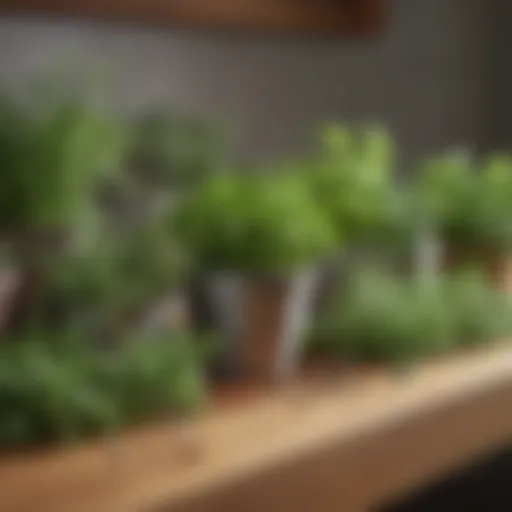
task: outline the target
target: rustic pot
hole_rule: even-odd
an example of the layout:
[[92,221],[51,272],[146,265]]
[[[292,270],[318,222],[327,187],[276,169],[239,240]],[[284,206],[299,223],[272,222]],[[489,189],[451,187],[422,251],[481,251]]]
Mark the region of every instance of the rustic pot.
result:
[[249,380],[270,382],[290,378],[299,363],[304,331],[308,326],[311,314],[317,278],[317,272],[308,270],[290,277],[263,277],[249,276],[227,273],[211,276],[206,282],[206,299],[210,306],[210,313],[213,324],[222,337],[226,349],[222,358],[229,369]]
[[448,272],[470,265],[475,265],[482,269],[491,284],[493,284],[497,289],[512,295],[512,253],[506,252],[475,250],[466,250],[456,247],[447,245],[444,249],[443,254],[443,269]]

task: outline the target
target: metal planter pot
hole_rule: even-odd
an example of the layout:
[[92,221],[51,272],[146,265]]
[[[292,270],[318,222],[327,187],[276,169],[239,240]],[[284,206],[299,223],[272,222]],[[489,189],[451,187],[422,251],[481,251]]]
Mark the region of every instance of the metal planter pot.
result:
[[244,378],[257,381],[278,381],[287,379],[294,373],[300,359],[305,331],[309,326],[317,280],[317,272],[309,270],[288,278],[252,277],[228,273],[211,276],[205,282],[205,297],[209,305],[213,325],[222,337],[225,349],[222,359],[229,369]]

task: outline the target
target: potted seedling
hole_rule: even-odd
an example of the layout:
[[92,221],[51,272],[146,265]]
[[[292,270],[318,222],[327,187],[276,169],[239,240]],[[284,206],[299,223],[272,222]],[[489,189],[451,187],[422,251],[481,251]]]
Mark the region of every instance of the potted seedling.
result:
[[138,189],[144,193],[147,197],[145,202],[154,209],[166,204],[172,200],[172,195],[183,193],[207,175],[224,169],[228,163],[229,152],[227,146],[224,130],[218,125],[196,117],[181,115],[165,106],[139,115],[134,121],[133,137],[128,166]]
[[0,451],[25,450],[43,445],[76,442],[85,438],[119,431],[123,427],[159,416],[186,410],[197,406],[204,398],[204,384],[191,344],[181,334],[155,339],[133,339],[108,351],[102,350],[74,331],[51,330],[33,325],[1,346],[0,371]]
[[392,204],[389,197],[393,192],[393,183],[395,160],[395,154],[393,143],[385,130],[377,126],[369,126],[363,129],[361,133],[353,132],[343,126],[333,125],[326,128],[323,135],[323,154],[310,176],[312,189],[326,209],[336,225],[345,238],[345,242],[355,246],[365,245],[372,242],[379,233],[379,223]]
[[436,287],[425,287],[421,281],[397,276],[375,268],[366,268],[352,275],[344,290],[335,296],[313,332],[311,348],[315,351],[347,361],[374,362],[403,365],[413,362],[418,359],[442,354],[459,347],[482,346],[498,341],[511,332],[510,304],[500,291],[493,289],[477,269],[468,269],[440,278]]
[[483,272],[477,268],[466,267],[458,270],[444,279],[443,289],[445,294],[444,300],[456,327],[456,342],[462,346],[477,346],[504,338],[512,333],[511,308],[510,302],[504,292],[491,285]]
[[107,344],[122,342],[132,332],[142,330],[151,334],[185,329],[188,325],[187,311],[181,291],[182,279],[187,266],[176,244],[169,233],[166,224],[153,218],[152,221],[126,231],[115,231],[108,225],[103,227],[98,243],[89,250],[76,254],[63,254],[56,260],[51,279],[45,284],[44,311],[52,324],[80,325],[82,330],[88,332],[90,337]]
[[[91,107],[72,93],[62,92],[28,106],[10,101],[0,102],[0,264],[0,451],[3,455],[2,476],[15,482],[27,468],[35,480],[27,485],[36,495],[40,489],[55,507],[55,489],[70,487],[90,490],[102,480],[111,463],[114,467],[129,452],[138,471],[148,462],[146,447],[155,446],[152,425],[139,429],[141,423],[165,422],[199,406],[205,397],[202,344],[181,326],[174,326],[169,308],[153,316],[154,304],[175,287],[181,266],[164,215],[145,216],[135,223],[129,218],[121,223],[103,201],[104,184],[120,183],[125,176],[117,170],[125,139],[119,120]],[[3,497],[8,508],[25,508],[15,485],[7,486]],[[86,443],[74,450],[60,445],[99,436],[98,443]],[[155,449],[168,455],[168,430]],[[46,477],[54,474],[58,481],[56,488]]]
[[307,322],[315,281],[315,267],[334,247],[336,240],[330,222],[311,196],[307,187],[298,174],[275,174],[262,172],[251,174],[220,174],[207,180],[178,207],[175,220],[178,235],[194,256],[199,267],[207,273],[206,285],[216,324],[220,329],[227,344],[227,355],[232,368],[242,371],[246,377],[258,380],[273,380],[289,377],[297,364],[301,348],[302,334]]
[[10,154],[2,175],[2,223],[9,231],[44,241],[64,239],[83,241],[94,220],[93,216],[98,186],[106,176],[117,169],[123,149],[123,130],[115,117],[106,116],[101,110],[91,107],[83,98],[70,91],[52,91],[52,94],[43,95],[32,108],[17,109],[19,119],[16,124],[22,127],[15,130],[16,141],[12,142],[13,134],[5,143]]
[[451,269],[470,264],[482,266],[490,280],[500,287],[510,289],[510,253],[512,246],[512,158],[502,155],[492,155],[481,168],[477,168],[465,155],[451,154],[430,161],[420,178],[424,201],[430,210],[430,215],[438,231],[442,246],[442,260],[445,268]]
[[82,98],[70,90],[52,89],[38,90],[28,105],[5,97],[0,103],[5,114],[0,124],[0,156],[3,165],[0,180],[0,223],[3,241],[9,246],[23,282],[13,313],[18,325],[39,300],[43,281],[48,280],[53,258],[63,250],[75,250],[90,243],[94,238],[98,220],[95,204],[98,187],[102,180],[117,168],[123,148],[123,132],[116,118],[107,116],[99,109],[93,108]]
[[313,335],[313,348],[328,355],[340,358],[344,361],[375,362],[403,365],[422,357],[437,354],[450,347],[453,342],[453,332],[451,318],[443,302],[438,288],[432,290],[428,293],[414,280],[403,279],[374,268],[365,268],[359,270],[351,276],[343,290],[333,296]]
[[306,174],[308,182],[318,202],[328,215],[336,229],[340,243],[338,257],[326,268],[319,303],[325,302],[330,292],[341,276],[348,275],[351,267],[359,265],[363,260],[379,258],[385,260],[391,249],[395,249],[405,234],[405,216],[406,196],[394,185],[395,150],[387,132],[379,126],[368,126],[359,133],[344,126],[334,124],[325,128],[322,135],[323,151],[320,157],[309,163]]
[[[131,148],[127,165],[129,171],[127,174],[128,182],[120,192],[124,197],[124,208],[120,223],[123,223],[128,213],[133,222],[143,225],[153,222],[152,218],[164,216],[167,211],[172,209],[176,199],[191,190],[205,177],[225,169],[229,162],[230,154],[225,131],[220,124],[189,115],[183,115],[168,107],[164,106],[140,114],[135,118]],[[196,324],[200,327],[208,325],[208,306],[201,281],[192,277],[187,286],[187,297],[181,297],[178,301],[185,305],[180,308],[189,310],[186,314],[193,317]]]

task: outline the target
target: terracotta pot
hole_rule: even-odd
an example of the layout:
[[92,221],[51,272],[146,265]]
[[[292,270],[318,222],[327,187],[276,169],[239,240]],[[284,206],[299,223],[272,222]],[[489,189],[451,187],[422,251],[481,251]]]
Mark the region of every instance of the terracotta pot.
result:
[[229,367],[244,378],[254,381],[274,382],[289,378],[293,373],[299,363],[304,331],[308,326],[312,308],[317,277],[316,272],[307,271],[290,278],[273,278],[249,277],[230,274],[218,275],[209,279],[207,285],[207,293],[212,309],[214,324],[226,344],[224,358]]
[[507,253],[464,250],[452,247],[446,247],[443,254],[443,266],[444,270],[449,272],[465,266],[472,265],[479,266],[493,285],[498,289],[512,294],[512,253]]

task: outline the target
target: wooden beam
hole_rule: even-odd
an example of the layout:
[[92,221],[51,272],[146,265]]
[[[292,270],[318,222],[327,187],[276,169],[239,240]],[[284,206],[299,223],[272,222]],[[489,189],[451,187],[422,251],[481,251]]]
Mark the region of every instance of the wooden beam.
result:
[[210,28],[217,27],[256,30],[283,30],[328,32],[346,35],[368,35],[377,33],[384,25],[389,9],[389,0],[102,0],[0,0],[0,9],[11,11],[30,11],[52,14],[74,14],[126,19],[138,21],[163,22],[179,25]]
[[509,405],[512,399],[512,383],[449,405],[391,423],[381,430],[363,433],[349,442],[344,439],[275,464],[272,468],[216,487],[174,504],[163,499],[155,510],[178,512],[279,512],[283,510],[292,510],[300,512],[357,512],[373,510],[378,506],[386,504],[447,476],[512,441],[512,412]]
[[159,425],[69,450],[0,458],[0,510],[32,510],[58,512],[122,512],[154,509],[181,512],[280,512],[285,509],[300,512],[357,512],[422,486],[509,442],[512,434],[512,348],[507,344],[489,351],[464,354],[425,364],[406,376],[382,371],[360,372],[344,380],[309,381],[266,395],[255,394],[251,400],[217,408],[194,420]]

